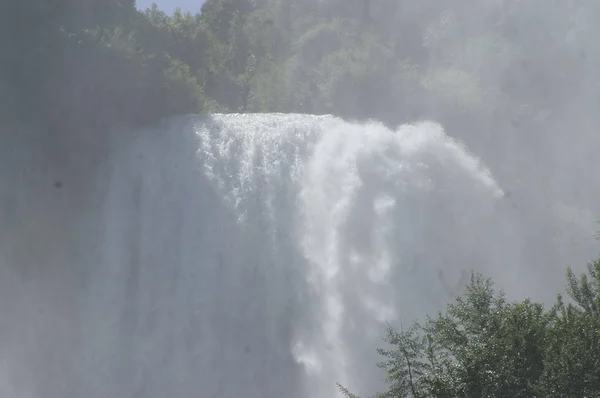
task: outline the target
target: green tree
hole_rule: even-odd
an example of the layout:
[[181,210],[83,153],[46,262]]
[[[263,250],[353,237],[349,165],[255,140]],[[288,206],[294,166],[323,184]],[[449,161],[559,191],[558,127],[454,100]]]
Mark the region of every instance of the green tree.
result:
[[545,352],[545,363],[544,372],[541,382],[545,396],[576,397],[597,396],[600,392],[600,258],[588,265],[588,272],[577,277],[570,267],[567,272],[567,291],[570,303],[566,303],[559,295],[554,309],[557,313],[556,320],[548,334],[547,346]]
[[[377,350],[386,359],[377,365],[385,371],[388,390],[375,396],[392,398],[409,397],[434,398],[447,397],[514,397],[518,398],[553,397],[574,397],[597,396],[600,392],[600,259],[588,266],[587,273],[576,276],[570,268],[567,272],[568,294],[571,302],[566,304],[560,295],[552,308],[545,310],[541,304],[526,300],[519,302],[507,302],[502,292],[494,292],[492,281],[474,273],[465,292],[448,305],[446,311],[426,320],[422,326],[418,322],[399,332],[390,326],[385,340],[391,348]],[[355,397],[341,385],[340,390],[348,397]]]

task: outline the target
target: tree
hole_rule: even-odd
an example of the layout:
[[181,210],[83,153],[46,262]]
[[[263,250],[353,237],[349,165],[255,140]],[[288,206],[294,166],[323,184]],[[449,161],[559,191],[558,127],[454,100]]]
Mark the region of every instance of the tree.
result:
[[[519,302],[507,302],[502,292],[495,293],[491,279],[485,279],[479,274],[473,274],[465,292],[448,305],[446,311],[426,320],[423,325],[416,323],[405,330],[398,331],[390,326],[385,340],[392,348],[377,350],[386,359],[377,366],[385,370],[388,390],[375,396],[380,398],[418,397],[422,398],[437,397],[514,397],[518,398],[551,397],[573,397],[596,396],[600,393],[600,259],[589,265],[587,272],[577,277],[569,267],[567,272],[568,294],[572,302],[566,305],[560,295],[552,308],[545,310],[542,304],[526,300]],[[340,390],[349,398],[355,397],[341,385]]]
[[549,331],[545,353],[545,364],[543,376],[540,382],[543,388],[544,396],[576,397],[597,396],[600,392],[600,258],[588,265],[588,272],[577,277],[570,267],[567,271],[567,291],[570,301],[567,305],[559,295],[554,310],[557,314],[555,322]]

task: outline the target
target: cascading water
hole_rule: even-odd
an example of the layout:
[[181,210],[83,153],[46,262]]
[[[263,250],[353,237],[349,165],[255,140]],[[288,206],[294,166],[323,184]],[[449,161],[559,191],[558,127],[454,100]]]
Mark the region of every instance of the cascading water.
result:
[[[488,173],[434,123],[403,127],[394,133],[378,124],[354,125],[335,118],[294,115],[219,115],[211,117],[187,117],[145,134],[117,157],[106,203],[105,264],[94,272],[90,303],[90,329],[105,346],[91,347],[90,358],[100,351],[120,360],[105,362],[107,379],[99,379],[96,372],[88,372],[99,384],[96,393],[151,397],[179,396],[228,397],[335,397],[338,381],[362,393],[379,381],[375,353],[387,321],[419,316],[424,309],[434,309],[447,300],[436,277],[436,267],[445,267],[452,277],[452,267],[465,267],[450,247],[431,245],[432,239],[476,232],[465,227],[485,219],[502,193]],[[470,242],[456,238],[446,244],[465,250]],[[443,263],[436,256],[454,256],[454,263]],[[436,231],[455,220],[454,231]]]
[[[69,325],[79,325],[62,381],[28,383],[33,396],[57,397],[70,396],[100,397],[331,398],[337,396],[337,381],[359,394],[370,394],[382,387],[380,371],[374,365],[387,321],[397,326],[440,308],[455,292],[465,270],[479,269],[506,287],[524,279],[518,237],[508,221],[504,194],[484,167],[435,123],[410,124],[393,131],[375,123],[358,124],[327,116],[263,114],[244,115],[187,116],[168,121],[155,129],[137,133],[135,140],[118,139],[110,160],[111,170],[102,209],[97,218],[104,223],[101,233],[82,228],[80,235],[97,243],[83,260],[88,270]],[[5,368],[13,365],[10,358],[23,357],[24,348],[4,357]],[[56,349],[55,356],[65,355],[65,347]],[[37,354],[27,351],[30,363]],[[59,303],[49,314],[58,313]]]

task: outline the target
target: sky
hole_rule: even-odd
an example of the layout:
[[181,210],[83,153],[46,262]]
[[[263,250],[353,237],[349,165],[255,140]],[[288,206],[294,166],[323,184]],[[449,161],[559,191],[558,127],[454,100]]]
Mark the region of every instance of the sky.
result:
[[204,0],[137,0],[136,3],[138,8],[143,9],[149,8],[154,1],[158,6],[158,8],[168,13],[172,13],[177,7],[181,8],[184,11],[189,11],[195,13],[199,12],[202,4]]

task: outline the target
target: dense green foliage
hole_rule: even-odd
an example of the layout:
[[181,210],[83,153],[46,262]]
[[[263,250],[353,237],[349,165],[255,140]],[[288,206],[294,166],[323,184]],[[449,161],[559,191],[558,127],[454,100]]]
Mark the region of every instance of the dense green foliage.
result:
[[[155,8],[138,13],[132,0],[47,2],[29,0],[14,7],[11,14],[5,13],[7,35],[2,35],[10,54],[4,81],[20,93],[21,101],[48,101],[48,96],[40,96],[40,90],[57,95],[70,105],[93,94],[100,98],[95,101],[112,99],[125,118],[141,121],[155,114],[166,115],[201,110],[206,107],[231,111],[298,111],[314,113],[332,113],[355,118],[373,117],[393,124],[424,115],[449,121],[465,116],[490,119],[492,113],[510,115],[513,122],[535,122],[565,111],[565,101],[597,84],[597,74],[592,72],[600,54],[588,53],[585,38],[592,34],[591,17],[581,14],[599,9],[587,1],[548,5],[544,2],[483,1],[475,9],[469,1],[452,2],[430,1],[418,5],[404,0],[369,1],[207,0],[198,16],[178,11],[170,16]],[[143,113],[133,100],[153,109]]]
[[[527,300],[520,302],[508,302],[502,293],[495,292],[491,281],[473,273],[465,292],[447,307],[446,311],[426,320],[423,325],[416,323],[407,329],[398,331],[390,327],[386,339],[391,348],[378,350],[385,359],[379,366],[386,371],[389,390],[376,396],[383,398],[418,397],[508,397],[523,398],[546,397],[591,397],[600,395],[600,258],[588,266],[588,272],[576,277],[570,268],[567,273],[569,303],[559,296],[554,306],[546,311],[541,304]],[[354,397],[346,388],[340,387],[347,397]]]
[[5,32],[2,36],[3,46],[9,50],[8,62],[3,65],[1,82],[7,103],[3,110],[5,114],[28,120],[33,119],[54,133],[81,129],[83,124],[95,131],[101,131],[119,124],[142,124],[154,120],[156,115],[166,115],[200,109],[200,87],[194,84],[193,78],[187,73],[188,67],[170,58],[166,51],[151,52],[146,50],[139,32],[146,31],[146,36],[151,34],[147,18],[135,10],[133,1],[73,1],[49,2],[41,1],[24,1],[13,7],[12,13],[3,13]]

